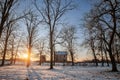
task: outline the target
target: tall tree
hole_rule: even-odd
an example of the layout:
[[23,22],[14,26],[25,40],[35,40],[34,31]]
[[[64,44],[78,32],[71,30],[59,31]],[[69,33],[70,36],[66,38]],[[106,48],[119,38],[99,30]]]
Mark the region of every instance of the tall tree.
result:
[[85,32],[85,39],[82,45],[86,46],[89,50],[90,49],[91,52],[93,56],[95,64],[96,64],[97,67],[98,65],[97,59],[98,61],[97,56],[97,52],[96,47],[97,49],[96,44],[98,43],[96,38],[98,38],[96,36],[98,35],[96,31],[98,31],[94,28],[91,28],[95,26],[94,22],[91,21],[91,14],[86,14],[84,17],[84,23],[83,24]]
[[72,1],[73,0],[43,0],[43,4],[41,5],[44,6],[40,8],[37,3],[38,2],[40,2],[38,1],[40,0],[36,1],[35,5],[37,9],[41,15],[43,19],[43,21],[49,28],[49,37],[50,51],[50,69],[53,69],[53,60],[54,48],[53,50],[54,46],[54,40],[55,28],[57,28],[57,26],[61,19],[64,14],[68,11],[74,9],[74,7]]
[[[15,23],[17,22],[13,22],[9,24],[8,24],[6,28],[5,27],[3,37],[5,37],[4,44],[3,56],[2,61],[2,65],[1,63],[2,67],[4,64],[6,55],[8,43],[10,37],[12,33],[16,28],[15,27]],[[12,20],[10,19],[6,21],[9,22],[9,20]]]
[[41,56],[43,53],[45,45],[45,39],[40,39],[42,40],[38,40],[37,45],[36,43],[35,48],[38,50],[39,54],[39,63],[41,66],[42,61],[41,63]]
[[10,44],[11,46],[10,52],[11,50],[11,56],[10,61],[11,59],[10,64],[13,64],[14,53],[15,49],[15,35],[13,34],[11,38]]
[[18,54],[19,48],[22,41],[22,38],[23,34],[19,36],[17,34],[18,38],[16,42],[18,42],[16,44],[16,48],[14,54],[14,65],[16,62],[16,58]]
[[[106,49],[109,54],[111,60],[112,66],[112,71],[117,71],[117,67],[116,64],[113,50],[112,46],[116,46],[114,44],[115,35],[117,35],[119,37],[118,33],[119,25],[119,20],[120,16],[119,18],[120,14],[119,15],[120,7],[120,1],[118,0],[100,0],[102,1],[98,1],[100,2],[96,4],[95,5],[91,11],[90,11],[88,19],[89,19],[89,23],[91,22],[93,23],[91,29],[96,29],[98,34],[99,34],[98,36],[97,36],[99,40],[102,38],[102,41],[103,39],[105,46],[106,44]],[[100,35],[99,31],[100,32],[101,30],[102,28],[102,37],[99,37]]]
[[88,31],[86,30],[88,32],[86,36],[85,40],[82,45],[83,45],[88,48],[91,52],[93,56],[94,60],[96,66],[98,66],[98,62],[97,59],[98,61],[97,57],[96,44],[96,36],[94,35],[93,34],[94,31],[92,30],[90,30],[90,32],[88,27]]
[[25,18],[25,23],[27,30],[27,34],[28,32],[27,37],[27,43],[28,53],[27,66],[28,68],[30,65],[30,59],[33,45],[34,45],[37,39],[38,34],[37,36],[38,32],[38,26],[40,22],[37,20],[37,16],[34,14],[33,13],[31,10],[29,13]]
[[68,25],[62,29],[61,33],[59,38],[63,39],[60,41],[65,41],[62,43],[64,47],[66,47],[70,54],[72,63],[72,66],[74,66],[74,61],[75,59],[74,58],[75,54],[74,56],[75,52],[75,42],[77,38],[76,35],[77,31],[75,26],[68,26]]

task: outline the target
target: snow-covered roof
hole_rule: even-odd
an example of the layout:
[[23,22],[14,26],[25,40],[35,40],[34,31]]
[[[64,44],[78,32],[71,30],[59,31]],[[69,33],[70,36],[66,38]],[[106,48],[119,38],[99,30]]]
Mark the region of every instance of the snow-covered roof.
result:
[[67,51],[57,51],[54,53],[59,54],[67,54]]

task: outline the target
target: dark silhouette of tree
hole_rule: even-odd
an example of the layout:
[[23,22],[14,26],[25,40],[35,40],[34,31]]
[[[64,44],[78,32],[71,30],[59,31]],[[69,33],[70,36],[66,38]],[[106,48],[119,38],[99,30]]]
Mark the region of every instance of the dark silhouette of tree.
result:
[[6,22],[9,16],[13,6],[15,5],[15,0],[1,0],[0,3],[0,13],[1,17],[0,22],[0,38],[2,34],[2,32],[6,24]]
[[[0,0],[0,39],[2,34],[2,33],[5,27],[6,27],[13,22],[18,20],[22,18],[26,15],[29,13],[25,13],[25,15],[22,15],[18,16],[15,12],[16,8],[14,7],[18,6],[17,3],[18,5],[18,0]],[[11,21],[10,19],[8,23],[8,19],[12,16],[15,15],[17,16],[13,19]]]
[[[5,38],[4,42],[4,46],[3,55],[1,66],[5,65],[4,64],[6,55],[8,43],[10,37],[12,33],[15,29],[15,22],[11,22],[13,23],[8,24],[6,28],[5,26],[3,37],[5,37],[4,40]],[[6,21],[9,22],[9,20]],[[10,18],[10,20],[11,20],[11,19]]]
[[[112,66],[112,71],[117,71],[117,68],[115,59],[113,49],[113,45],[115,48],[114,42],[115,44],[115,36],[116,34],[119,38],[119,30],[118,32],[119,26],[119,20],[120,16],[119,18],[120,14],[119,15],[120,7],[120,1],[118,0],[102,0],[100,1],[98,2],[100,3],[96,3],[94,7],[91,10],[89,14],[88,12],[87,18],[88,16],[87,22],[88,24],[86,25],[91,25],[91,28],[88,29],[92,30],[94,30],[92,29],[97,30],[94,32],[97,32],[97,39],[103,41],[102,44],[106,45],[105,49],[105,51],[106,49],[109,54],[111,60]],[[103,48],[103,46],[100,47]],[[102,29],[102,33],[101,31]],[[103,36],[100,36],[101,35]]]

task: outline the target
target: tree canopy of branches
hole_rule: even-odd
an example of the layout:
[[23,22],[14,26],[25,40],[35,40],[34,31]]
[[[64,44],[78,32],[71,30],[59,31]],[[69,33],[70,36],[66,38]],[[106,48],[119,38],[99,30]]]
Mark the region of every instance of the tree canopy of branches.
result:
[[[36,7],[43,19],[43,21],[49,28],[49,37],[50,51],[50,69],[53,69],[53,58],[54,48],[53,50],[54,46],[54,36],[53,36],[55,33],[55,28],[57,28],[57,26],[61,19],[64,14],[68,11],[74,9],[74,7],[72,1],[73,0],[43,0],[43,4],[41,5],[44,7],[40,8],[36,2],[35,4]],[[35,1],[37,2],[39,1]]]
[[[85,25],[89,32],[92,32],[92,34],[91,34],[93,38],[91,38],[95,40],[93,41],[96,41],[95,48],[97,48],[97,50],[101,49],[102,51],[102,48],[106,50],[109,54],[111,60],[112,66],[112,71],[117,71],[117,68],[115,59],[114,54],[115,56],[114,48],[112,48],[117,46],[114,44],[118,44],[119,36],[120,34],[118,30],[119,30],[120,23],[119,25],[120,17],[120,1],[118,0],[100,0],[102,1],[98,1],[100,2],[95,4],[95,5],[87,15],[86,14],[85,21]],[[97,45],[100,43],[102,45]],[[117,40],[117,41],[114,40],[118,39]]]
[[[0,38],[2,33],[2,32],[5,26],[6,26],[6,22],[9,16],[11,11],[12,11],[12,7],[14,6],[15,2],[15,0],[1,0],[0,3]],[[8,24],[8,23],[7,22],[7,24]]]
[[32,48],[37,40],[38,32],[39,29],[38,28],[39,23],[41,23],[37,20],[37,16],[30,11],[29,13],[25,18],[25,24],[27,28],[27,34],[28,32],[27,38],[27,42],[28,54],[27,67],[29,67],[30,63],[30,59]]
[[18,0],[0,0],[0,39],[2,35],[3,36],[6,38],[5,41],[4,46],[5,44],[4,48],[3,53],[2,65],[4,65],[5,56],[6,54],[7,48],[8,44],[7,46],[10,37],[15,30],[16,30],[15,26],[19,26],[14,24],[18,23],[16,22],[27,15],[27,13],[26,13],[23,15],[21,15],[17,14],[17,8],[19,3]]
[[41,66],[42,61],[41,60],[41,56],[43,53],[45,49],[45,39],[41,39],[38,41],[37,42],[35,46],[36,50],[37,49],[39,53],[39,63]]
[[75,40],[77,39],[76,35],[77,31],[75,26],[71,26],[70,24],[70,26],[68,25],[65,27],[63,27],[59,36],[59,37],[61,40],[62,42],[63,40],[62,44],[69,52],[71,57],[72,65],[73,67],[74,65],[74,61],[75,47]]
[[[12,18],[8,18],[6,23],[9,25],[6,25],[8,26],[4,28],[4,34],[2,36],[4,39],[4,47],[3,54],[2,65],[1,63],[2,67],[4,64],[6,53],[9,40],[9,39],[13,32],[14,31],[16,30],[16,26],[15,25],[16,21],[9,23],[10,21],[11,20],[14,18],[12,16]],[[8,22],[8,23],[7,23],[7,22]]]

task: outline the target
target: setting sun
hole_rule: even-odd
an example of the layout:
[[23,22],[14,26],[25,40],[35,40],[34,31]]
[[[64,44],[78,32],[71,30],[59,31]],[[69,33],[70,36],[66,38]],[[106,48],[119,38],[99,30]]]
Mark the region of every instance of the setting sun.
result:
[[28,57],[28,55],[27,54],[23,54],[23,58],[27,59]]

